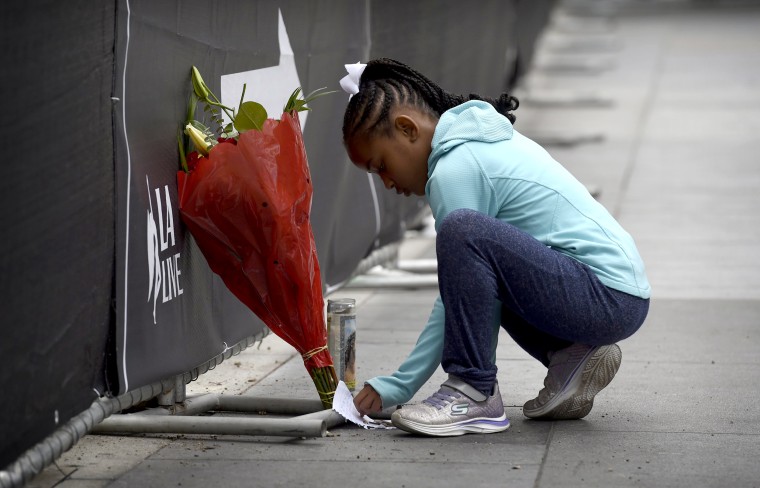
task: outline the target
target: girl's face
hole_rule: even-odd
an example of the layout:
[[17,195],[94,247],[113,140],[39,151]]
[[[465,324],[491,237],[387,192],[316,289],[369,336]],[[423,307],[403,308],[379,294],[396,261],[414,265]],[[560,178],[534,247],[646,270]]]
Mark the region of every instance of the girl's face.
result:
[[396,108],[391,113],[392,129],[390,137],[383,134],[371,135],[356,135],[347,142],[346,147],[350,160],[359,168],[379,175],[387,189],[393,189],[399,194],[424,196],[428,173],[427,161],[431,151],[431,142],[437,120],[414,109]]

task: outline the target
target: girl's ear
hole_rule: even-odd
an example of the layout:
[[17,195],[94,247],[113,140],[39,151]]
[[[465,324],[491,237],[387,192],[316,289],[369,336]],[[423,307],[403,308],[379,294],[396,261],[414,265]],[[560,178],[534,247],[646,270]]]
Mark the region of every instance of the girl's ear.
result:
[[394,125],[395,129],[399,131],[403,136],[408,138],[412,142],[416,140],[419,136],[420,129],[417,123],[410,117],[406,115],[398,115],[394,120]]

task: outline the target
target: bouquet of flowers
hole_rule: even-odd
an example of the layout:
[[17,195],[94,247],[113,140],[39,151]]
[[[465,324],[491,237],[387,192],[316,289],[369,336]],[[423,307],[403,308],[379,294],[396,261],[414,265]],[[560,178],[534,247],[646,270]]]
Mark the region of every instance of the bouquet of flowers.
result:
[[[312,185],[298,114],[313,99],[326,93],[321,89],[299,99],[301,89],[297,88],[286,103],[280,121],[268,117],[265,108],[256,102],[244,101],[245,87],[237,110],[226,106],[208,89],[197,69],[193,67],[191,73],[193,86],[184,130],[177,135],[182,169],[178,174],[179,212],[214,273],[218,274],[232,293],[254,312],[272,331],[299,351],[325,407],[330,409],[337,381],[332,358],[328,352],[320,271],[310,220]],[[199,102],[212,120],[215,130],[196,120],[195,113]],[[230,120],[225,126],[222,111]]]

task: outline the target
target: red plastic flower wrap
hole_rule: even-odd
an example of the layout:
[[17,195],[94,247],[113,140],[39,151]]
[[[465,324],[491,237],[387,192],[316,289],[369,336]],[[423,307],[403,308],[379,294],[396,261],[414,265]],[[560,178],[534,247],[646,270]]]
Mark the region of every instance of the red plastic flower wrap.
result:
[[[223,129],[226,137],[216,140],[204,130],[203,142],[197,141],[198,135],[193,129],[186,130],[202,155],[181,153],[184,166],[195,166],[178,172],[178,189],[180,214],[214,273],[218,274],[232,293],[254,312],[271,330],[300,352],[325,408],[331,407],[337,380],[327,343],[320,272],[310,218],[313,189],[298,114],[298,109],[305,109],[305,100],[296,98],[300,90],[295,91],[280,120],[268,119],[262,108],[241,103],[239,110],[228,113],[233,122]],[[194,95],[205,94],[211,105],[230,110],[218,103],[193,69]],[[238,124],[242,112],[246,120]],[[254,125],[250,131],[246,124]]]

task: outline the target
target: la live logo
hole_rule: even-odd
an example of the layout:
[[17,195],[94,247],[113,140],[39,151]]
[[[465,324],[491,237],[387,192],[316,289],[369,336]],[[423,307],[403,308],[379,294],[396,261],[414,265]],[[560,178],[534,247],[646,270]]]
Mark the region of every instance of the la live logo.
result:
[[[148,187],[149,207],[147,214],[147,251],[149,278],[148,289],[148,302],[153,301],[153,322],[157,324],[156,313],[156,305],[161,297],[161,303],[165,303],[184,293],[181,285],[180,252],[172,252],[176,246],[176,240],[174,219],[168,185],[151,190],[147,174],[145,183]],[[155,200],[155,209],[153,205]]]

